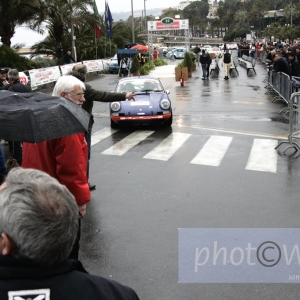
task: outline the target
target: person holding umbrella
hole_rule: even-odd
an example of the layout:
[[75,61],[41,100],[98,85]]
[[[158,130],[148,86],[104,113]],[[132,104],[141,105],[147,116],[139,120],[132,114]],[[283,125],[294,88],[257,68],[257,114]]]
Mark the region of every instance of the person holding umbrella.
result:
[[[7,74],[9,84],[2,87],[6,90],[13,92],[23,93],[27,93],[31,92],[31,89],[20,82],[19,71],[16,69],[10,69]],[[18,165],[22,167],[22,143],[19,141],[9,141],[9,152],[10,152],[13,159],[16,159]]]
[[[80,217],[82,217],[86,214],[87,204],[90,200],[90,190],[88,185],[88,181],[86,173],[87,168],[88,148],[84,133],[75,134],[34,144],[25,142],[23,144],[23,167],[37,169],[45,172],[58,180],[61,184],[65,185],[75,198],[77,203]],[[54,96],[59,96],[68,99],[81,107],[85,101],[84,94],[85,87],[83,82],[72,76],[64,76],[60,77],[57,81],[52,94]],[[80,221],[79,226],[77,239],[73,247],[70,257],[78,260],[80,233]]]
[[[88,160],[87,175],[89,178],[89,162],[91,154],[91,135],[94,119],[92,112],[93,106],[93,101],[102,102],[106,102],[125,101],[126,99],[130,100],[134,100],[134,94],[130,93],[116,93],[99,91],[94,89],[89,85],[85,83],[85,101],[82,106],[83,109],[87,111],[90,115],[89,130],[85,134],[86,140],[88,144]],[[82,64],[76,64],[73,68],[69,74],[77,78],[83,82],[85,82],[87,73],[87,69],[86,65]],[[96,189],[96,185],[88,183],[90,190]]]

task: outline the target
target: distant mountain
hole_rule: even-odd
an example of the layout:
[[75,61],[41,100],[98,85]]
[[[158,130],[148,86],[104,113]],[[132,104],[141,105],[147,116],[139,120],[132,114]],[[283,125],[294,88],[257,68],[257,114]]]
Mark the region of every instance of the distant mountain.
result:
[[[131,15],[131,11],[127,11],[129,12],[111,12],[112,14],[113,21],[116,22],[122,20],[127,20]],[[162,10],[165,8],[161,8],[149,9],[148,11],[146,7],[146,12],[147,16],[151,15],[155,16],[159,16],[162,14]],[[141,17],[142,17],[142,10],[136,10],[132,13],[134,13],[134,18]],[[104,12],[100,12],[100,14],[104,15]]]

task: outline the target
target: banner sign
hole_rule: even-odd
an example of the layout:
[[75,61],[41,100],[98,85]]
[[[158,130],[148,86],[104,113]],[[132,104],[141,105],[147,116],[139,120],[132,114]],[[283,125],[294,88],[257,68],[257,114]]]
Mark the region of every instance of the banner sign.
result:
[[87,71],[88,73],[93,72],[102,71],[103,69],[103,67],[102,60],[91,60],[87,61],[83,61],[83,64],[86,65],[87,69]]
[[110,66],[111,60],[109,59],[105,59],[107,60],[102,60],[103,65],[103,69],[106,70],[110,69],[109,68],[109,64]]
[[62,75],[66,75],[67,73],[71,72],[73,67],[78,64],[82,64],[80,63],[71,63],[73,64],[68,64],[60,66],[61,71]]
[[171,18],[166,18],[159,21],[148,21],[147,23],[148,31],[156,31],[173,30],[188,29],[189,27],[189,21],[188,19],[182,20],[174,20]]
[[60,71],[58,66],[54,66],[56,67],[52,67],[41,69],[34,69],[29,71],[31,86],[31,88],[35,88],[40,85],[46,84],[48,83],[57,81],[57,79],[61,76]]

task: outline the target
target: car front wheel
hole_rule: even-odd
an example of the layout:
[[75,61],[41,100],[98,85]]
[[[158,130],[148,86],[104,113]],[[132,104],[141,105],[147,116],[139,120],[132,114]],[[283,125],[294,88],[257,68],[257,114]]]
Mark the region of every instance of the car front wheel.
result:
[[163,122],[164,126],[168,127],[172,125],[173,118],[173,114],[171,112],[171,117],[165,121]]
[[111,121],[110,127],[113,129],[118,129],[119,128],[119,124],[118,124],[112,120]]

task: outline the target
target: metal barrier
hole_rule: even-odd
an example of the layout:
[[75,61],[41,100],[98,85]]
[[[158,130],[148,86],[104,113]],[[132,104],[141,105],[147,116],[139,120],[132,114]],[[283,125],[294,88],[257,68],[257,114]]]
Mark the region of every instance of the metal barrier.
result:
[[[298,105],[300,98],[300,92],[297,91],[300,89],[300,77],[294,77],[290,78],[290,76],[284,73],[280,72],[275,72],[268,67],[268,76],[267,74],[268,82],[268,91],[265,93],[273,92],[277,94],[273,99],[272,102],[275,102],[279,100],[284,101],[288,106],[282,109],[281,109],[279,113],[285,112],[285,114],[289,114],[289,131],[288,140],[279,142],[275,149],[277,149],[284,144],[288,144],[288,145],[283,152],[285,155],[288,149],[293,148],[297,153],[299,150],[299,155],[297,157],[300,155],[300,146],[297,142],[298,139],[300,139],[300,123],[298,111]],[[264,55],[260,58],[264,61]]]
[[265,64],[266,64],[266,62],[267,56],[265,51],[264,51],[260,53],[260,61]]
[[282,141],[274,148],[277,149],[282,145],[284,144],[288,144],[288,145],[283,152],[283,154],[286,154],[286,151],[291,148],[294,148],[295,152],[300,151],[300,147],[298,143],[295,141],[300,138],[300,123],[298,111],[298,105],[300,97],[300,93],[298,92],[292,94],[289,100],[289,130],[288,141]]

